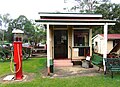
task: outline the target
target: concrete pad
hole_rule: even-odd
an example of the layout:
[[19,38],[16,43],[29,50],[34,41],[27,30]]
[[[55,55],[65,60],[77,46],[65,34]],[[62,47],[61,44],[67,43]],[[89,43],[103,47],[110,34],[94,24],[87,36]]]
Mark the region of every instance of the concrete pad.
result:
[[14,75],[8,75],[4,78],[2,79],[5,81],[15,80],[14,79]]
[[14,75],[8,75],[2,79],[4,80],[2,81],[21,81],[26,79],[27,75],[25,75],[24,74],[23,79],[19,80],[15,80],[15,79]]

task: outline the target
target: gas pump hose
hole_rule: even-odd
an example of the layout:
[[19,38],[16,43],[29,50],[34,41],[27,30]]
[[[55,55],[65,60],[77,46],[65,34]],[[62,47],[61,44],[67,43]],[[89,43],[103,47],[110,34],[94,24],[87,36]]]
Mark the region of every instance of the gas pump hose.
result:
[[[18,70],[16,71],[17,72],[13,71],[12,67],[13,61],[13,51],[12,54],[10,65],[10,68],[11,72],[15,74],[16,73],[20,71],[21,66],[21,62],[19,52],[19,45],[17,45],[18,54],[19,66]],[[15,65],[15,64],[14,63],[14,65]]]

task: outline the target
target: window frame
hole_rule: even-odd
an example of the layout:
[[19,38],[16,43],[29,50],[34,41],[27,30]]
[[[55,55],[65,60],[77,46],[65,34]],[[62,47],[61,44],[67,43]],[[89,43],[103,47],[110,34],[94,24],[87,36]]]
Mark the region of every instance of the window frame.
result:
[[[91,42],[89,42],[90,32],[90,28],[73,28],[72,33],[72,47],[89,47],[89,43]],[[74,36],[75,30],[88,30],[88,46],[75,46],[74,41]]]

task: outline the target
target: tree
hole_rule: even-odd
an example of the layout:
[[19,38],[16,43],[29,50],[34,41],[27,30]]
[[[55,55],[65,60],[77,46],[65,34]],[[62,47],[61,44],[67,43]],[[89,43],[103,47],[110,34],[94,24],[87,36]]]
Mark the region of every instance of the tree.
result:
[[9,37],[11,37],[9,40],[10,42],[13,37],[12,35],[12,31],[14,28],[23,30],[24,32],[24,38],[25,36],[24,41],[27,41],[31,39],[28,39],[34,35],[34,27],[32,23],[30,23],[32,22],[28,20],[24,15],[20,15],[17,19],[11,20],[13,21],[9,23],[8,31],[9,35]]
[[11,21],[10,15],[11,14],[7,13],[3,15],[0,15],[0,18],[2,22],[2,26],[5,28],[7,28],[10,21]]
[[1,27],[0,37],[2,37],[0,39],[4,41],[5,38],[5,41],[7,37],[8,37],[6,32],[7,32],[8,27],[9,23],[12,19],[11,20],[10,15],[11,14],[7,13],[3,15],[0,15],[1,25],[0,23]]
[[35,41],[35,45],[36,47],[37,43],[41,43],[40,42],[44,44],[46,43],[46,31],[43,25],[37,24],[36,24],[35,28],[35,32],[33,38],[34,43]]
[[24,42],[34,42],[35,44],[35,45],[40,42],[41,42],[45,43],[46,41],[46,31],[45,31],[43,26],[40,25],[33,22],[33,20],[28,20],[24,15],[20,15],[17,19],[12,20],[9,24],[8,31],[7,33],[9,37],[9,39],[8,37],[9,41],[12,41],[13,36],[12,31],[14,28],[23,30],[24,32]]
[[[110,0],[74,0],[74,2],[76,2],[76,4],[73,7],[70,7],[70,9],[68,9],[68,11],[74,11],[75,12],[77,11],[81,13],[94,13],[95,7],[100,4],[101,1],[102,3],[107,3],[107,2],[110,2]],[[65,3],[67,3],[67,1]],[[68,0],[69,1],[69,0]]]
[[[101,5],[96,7],[95,12],[95,13],[100,14],[102,14],[104,19],[107,19],[116,20],[117,22],[115,26],[110,26],[108,32],[109,33],[120,33],[120,4],[113,4],[109,3],[109,4],[104,3],[106,4],[101,4]],[[96,32],[95,30],[94,32]],[[99,31],[99,30],[98,29],[98,31]]]
[[[93,13],[95,5],[98,3],[96,0],[76,0],[78,4],[76,9],[80,9],[78,10],[82,13]],[[73,9],[75,8],[70,8]]]

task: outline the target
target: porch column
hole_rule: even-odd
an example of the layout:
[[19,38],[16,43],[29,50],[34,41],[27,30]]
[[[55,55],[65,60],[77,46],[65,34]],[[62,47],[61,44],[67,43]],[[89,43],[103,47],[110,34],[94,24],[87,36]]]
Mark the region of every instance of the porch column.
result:
[[47,65],[48,71],[48,75],[50,75],[50,35],[49,24],[47,24]]
[[89,40],[90,52],[90,56],[92,56],[92,39],[91,41],[92,37],[92,27],[89,31]]
[[[108,27],[108,23],[105,23],[104,26],[104,49],[103,47],[104,51],[103,54],[103,58],[104,58],[107,58],[107,39]],[[106,69],[105,63],[104,59],[103,59],[104,71],[105,73]]]

